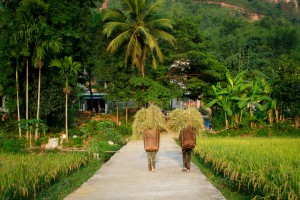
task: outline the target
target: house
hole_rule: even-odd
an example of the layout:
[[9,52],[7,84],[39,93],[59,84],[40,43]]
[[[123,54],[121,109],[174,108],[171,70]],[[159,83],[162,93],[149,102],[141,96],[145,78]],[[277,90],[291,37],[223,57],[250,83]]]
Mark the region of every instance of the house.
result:
[[[108,101],[106,93],[92,92],[92,99],[90,91],[86,91],[80,98],[79,103],[79,109],[80,111],[91,110],[98,113],[107,113],[108,111]],[[93,106],[93,108],[90,107]]]

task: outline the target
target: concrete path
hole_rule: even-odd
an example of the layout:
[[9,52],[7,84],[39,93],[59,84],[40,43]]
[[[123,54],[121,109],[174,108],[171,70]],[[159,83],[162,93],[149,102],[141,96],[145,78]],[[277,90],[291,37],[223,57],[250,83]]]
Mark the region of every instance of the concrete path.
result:
[[106,163],[85,183],[79,188],[64,199],[67,200],[113,200],[117,199],[124,200],[200,200],[225,200],[224,196],[212,185],[193,163],[190,172],[181,172],[182,164],[182,156],[180,147],[175,142],[173,138],[167,137],[161,139],[160,149],[157,155],[156,172],[149,172],[146,155],[144,150],[142,141],[131,141],[117,153]]

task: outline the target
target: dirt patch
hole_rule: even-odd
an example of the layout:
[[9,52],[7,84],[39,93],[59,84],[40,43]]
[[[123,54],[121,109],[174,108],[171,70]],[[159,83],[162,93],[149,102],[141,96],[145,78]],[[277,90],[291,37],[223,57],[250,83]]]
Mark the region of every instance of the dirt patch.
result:
[[105,120],[109,120],[114,122],[117,123],[117,117],[111,114],[101,114],[90,111],[81,111],[76,114],[76,116],[78,120],[78,126],[80,127],[84,125],[86,123],[93,120],[96,121]]
[[[206,3],[211,4],[216,4],[222,6],[220,7],[225,7],[240,11],[240,12],[248,14],[251,20],[254,21],[260,20],[263,16],[263,15],[256,13],[254,13],[244,8],[230,4],[229,4],[222,2],[209,1],[205,1]],[[197,0],[196,2],[198,2]]]

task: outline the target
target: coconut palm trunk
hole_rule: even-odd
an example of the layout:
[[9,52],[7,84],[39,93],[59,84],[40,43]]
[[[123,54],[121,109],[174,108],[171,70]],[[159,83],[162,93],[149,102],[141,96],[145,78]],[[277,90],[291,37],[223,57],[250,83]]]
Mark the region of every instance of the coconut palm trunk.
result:
[[[27,57],[26,64],[26,108],[24,109],[26,109],[25,113],[26,111],[25,118],[26,116],[26,121],[28,121],[29,117],[29,113],[28,108],[29,108],[28,104],[29,106],[28,101],[28,87],[29,83],[28,82],[28,78],[29,62],[28,58]],[[28,124],[26,124],[26,139],[29,139]]]
[[118,100],[116,103],[116,110],[117,114],[116,112],[117,118],[117,124],[119,124],[119,109]]
[[66,83],[66,89],[65,94],[66,92],[65,97],[65,128],[66,140],[68,143],[68,83]]
[[90,98],[91,111],[93,111],[93,106],[94,108],[93,101],[93,96],[92,87],[91,76],[92,72],[91,69],[88,69],[89,83],[90,97]]
[[19,88],[18,73],[18,64],[16,67],[16,88],[17,104],[17,110],[18,126],[19,138],[23,137],[22,136],[21,128],[20,123],[20,110],[19,95]]
[[125,123],[127,124],[125,124],[127,128],[128,122],[128,102],[126,102],[126,106],[125,117]]
[[[41,75],[42,65],[41,63],[39,67],[38,82],[38,90],[37,105],[37,109],[36,118],[38,122],[39,119],[40,103],[40,98],[41,82]],[[38,135],[39,125],[37,122],[36,126],[35,135],[35,140],[37,140],[39,136]]]

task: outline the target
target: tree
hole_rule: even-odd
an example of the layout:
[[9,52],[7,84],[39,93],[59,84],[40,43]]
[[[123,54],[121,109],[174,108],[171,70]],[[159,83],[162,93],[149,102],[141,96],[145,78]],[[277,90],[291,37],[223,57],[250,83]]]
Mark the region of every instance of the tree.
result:
[[214,99],[209,102],[206,106],[206,107],[210,107],[216,104],[221,108],[222,108],[224,112],[225,122],[225,128],[229,128],[229,122],[228,117],[232,116],[233,111],[232,110],[232,102],[230,98],[231,96],[228,87],[222,88],[222,87],[219,81],[216,86],[212,86],[214,94]]
[[[1,59],[0,57],[1,62],[1,66],[5,66],[5,68],[14,68],[15,70],[15,84],[16,102],[17,118],[18,124],[21,122],[20,121],[20,100],[19,79],[19,74],[21,62],[20,60],[21,54],[22,44],[19,42],[12,42],[11,40],[7,40],[5,39],[11,37],[12,31],[15,27],[14,23],[12,23],[13,21],[11,12],[8,12],[8,10],[0,10],[1,21],[0,26],[0,31],[1,33],[0,38],[1,42],[0,45]],[[11,85],[11,83],[6,83],[5,84],[3,80],[1,80],[2,91],[3,93],[3,85],[6,89],[5,93],[1,94],[2,96],[4,95],[8,95],[7,91],[8,91],[6,84]],[[5,73],[5,77],[6,81],[5,82],[9,81],[9,74],[4,72],[3,68],[1,71]],[[18,127],[19,137],[23,136],[22,135],[21,127],[18,125]],[[12,108],[8,108],[11,110],[12,112]]]
[[[20,23],[19,30],[17,30],[16,34],[13,35],[11,39],[13,44],[17,44],[16,43],[21,41],[22,44],[23,42],[23,47],[21,51],[21,56],[25,57],[26,67],[26,95],[26,120],[29,120],[29,107],[28,100],[29,96],[28,91],[29,85],[28,81],[29,67],[29,59],[31,54],[30,51],[30,47],[32,43],[33,37],[37,27],[34,21],[31,16],[25,13],[21,10],[18,14],[17,21],[18,22]],[[27,130],[26,135],[27,140],[28,138],[28,134],[29,132]]]
[[144,69],[148,53],[152,58],[152,65],[156,68],[156,56],[161,63],[163,60],[163,55],[158,43],[161,39],[173,45],[176,39],[170,34],[165,31],[173,29],[173,24],[172,20],[164,18],[159,18],[158,16],[154,16],[156,10],[164,4],[164,0],[157,0],[153,3],[147,0],[120,0],[120,8],[108,9],[104,9],[103,20],[110,20],[104,26],[103,33],[109,37],[115,32],[114,39],[108,44],[107,50],[111,52],[116,52],[123,44],[127,43],[125,58],[125,62],[126,64],[130,56],[132,66],[137,66],[143,78],[145,76]]
[[[42,69],[44,61],[43,60],[45,57],[46,51],[51,51],[55,53],[59,52],[62,48],[61,39],[59,38],[54,38],[52,32],[47,25],[45,21],[45,18],[39,18],[39,24],[37,32],[37,34],[35,34],[34,44],[35,48],[33,54],[33,63],[35,67],[39,69],[38,78],[38,91],[37,104],[37,108],[36,119],[39,120],[40,102],[41,81],[41,77]],[[36,126],[35,136],[35,140],[37,140],[38,136],[38,123]]]
[[216,83],[225,79],[224,75],[227,70],[224,64],[221,63],[216,56],[208,51],[208,43],[203,31],[195,19],[190,17],[188,18],[181,18],[177,21],[173,31],[174,36],[177,38],[176,43],[176,48],[166,50],[166,58],[171,66],[168,76],[173,81],[175,81],[179,84],[184,84],[188,93],[188,97],[195,100],[202,96],[204,99],[211,95],[211,85],[215,85]]
[[69,80],[72,76],[77,75],[79,70],[80,70],[81,65],[77,62],[73,62],[73,61],[72,57],[69,57],[65,56],[64,58],[59,60],[57,59],[55,59],[51,62],[50,67],[57,67],[60,71],[61,76],[65,79],[65,86],[64,90],[65,96],[65,128],[67,140],[68,143],[68,95],[70,94],[71,90],[71,89],[69,86]]
[[233,109],[232,107],[235,117],[235,123],[238,124],[242,120],[244,108],[246,107],[248,102],[244,100],[246,99],[249,88],[253,85],[252,81],[248,81],[245,79],[245,75],[248,71],[243,71],[238,74],[233,78],[232,79],[228,71],[226,74],[227,82],[228,82],[228,86],[227,87],[230,92],[231,96],[230,98],[233,102],[237,101],[235,102],[237,103],[233,103]]

